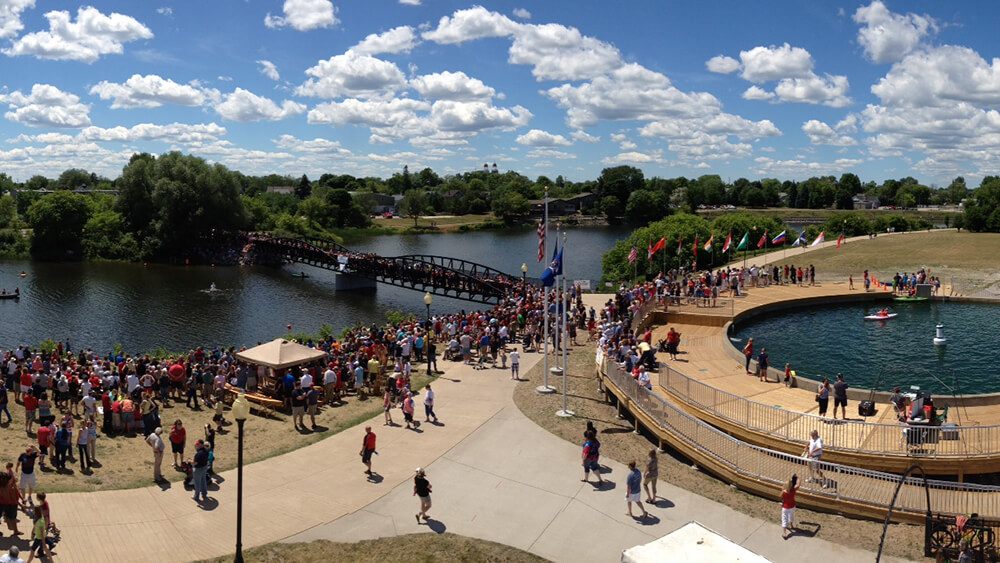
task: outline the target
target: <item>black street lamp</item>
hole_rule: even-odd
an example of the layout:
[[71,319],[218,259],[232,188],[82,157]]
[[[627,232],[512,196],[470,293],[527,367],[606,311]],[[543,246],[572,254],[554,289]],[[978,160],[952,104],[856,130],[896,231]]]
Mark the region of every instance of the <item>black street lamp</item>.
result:
[[234,401],[232,407],[233,416],[237,423],[238,427],[238,470],[237,493],[237,517],[236,540],[236,550],[234,563],[243,563],[242,544],[242,511],[243,489],[243,464],[244,424],[249,415],[250,407],[249,402],[246,398],[245,394],[241,392]]
[[424,298],[424,302],[426,306],[427,314],[426,313],[427,321],[427,327],[425,331],[425,349],[427,357],[427,373],[428,377],[432,377],[430,347],[431,329],[430,307],[432,302],[432,297],[430,293],[426,291]]

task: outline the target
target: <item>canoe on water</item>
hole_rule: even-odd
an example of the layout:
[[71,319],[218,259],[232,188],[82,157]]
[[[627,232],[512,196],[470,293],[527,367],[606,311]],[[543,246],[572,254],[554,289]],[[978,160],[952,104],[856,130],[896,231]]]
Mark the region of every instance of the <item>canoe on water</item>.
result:
[[298,272],[300,273],[290,273],[291,277],[302,278],[309,278],[308,274],[307,274],[303,272]]
[[897,313],[890,313],[886,315],[868,315],[864,316],[864,320],[884,320],[891,319],[897,316]]
[[19,294],[13,293],[9,293],[7,294],[0,294],[0,299],[17,299],[19,298]]
[[892,300],[899,302],[921,302],[928,301],[928,298],[924,297],[896,297]]

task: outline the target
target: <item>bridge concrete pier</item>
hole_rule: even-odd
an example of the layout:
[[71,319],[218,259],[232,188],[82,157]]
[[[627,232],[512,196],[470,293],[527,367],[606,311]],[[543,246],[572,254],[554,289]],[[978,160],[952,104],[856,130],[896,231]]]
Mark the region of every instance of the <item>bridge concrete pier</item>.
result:
[[337,273],[335,276],[335,291],[340,291],[375,290],[377,286],[377,282],[371,279],[355,275],[343,273]]

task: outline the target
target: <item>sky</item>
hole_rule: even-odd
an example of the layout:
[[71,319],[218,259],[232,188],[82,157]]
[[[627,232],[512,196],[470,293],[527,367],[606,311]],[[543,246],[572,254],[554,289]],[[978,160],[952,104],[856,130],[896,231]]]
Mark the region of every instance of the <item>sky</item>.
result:
[[597,178],[603,168],[631,164],[652,178],[719,174],[724,180],[772,178],[795,180],[854,172],[865,182],[912,176],[926,184],[946,186],[959,174],[975,187],[983,176],[1000,174],[1000,63],[996,30],[1000,3],[972,1],[815,2],[811,0],[683,2],[673,0],[461,2],[442,0],[96,0],[89,4],[53,0],[0,0],[0,171],[21,182],[38,173],[53,178],[68,168],[81,168],[115,179],[135,152],[192,154],[250,175],[277,174],[315,178],[324,173],[387,177],[407,166],[412,172],[428,167],[443,175],[482,169],[484,162],[527,175],[583,181]]

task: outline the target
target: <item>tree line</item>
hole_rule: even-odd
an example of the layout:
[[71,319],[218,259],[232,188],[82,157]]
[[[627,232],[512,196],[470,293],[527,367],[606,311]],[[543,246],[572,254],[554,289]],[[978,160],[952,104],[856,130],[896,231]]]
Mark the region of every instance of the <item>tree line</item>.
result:
[[646,178],[640,169],[630,166],[606,167],[596,179],[580,182],[542,176],[532,179],[513,171],[498,173],[484,170],[441,176],[428,167],[413,174],[407,168],[386,178],[325,174],[316,179],[278,175],[249,176],[191,155],[172,153],[157,156],[135,153],[118,178],[109,179],[81,169],[69,169],[53,180],[39,175],[19,184],[0,172],[0,255],[30,255],[50,259],[104,258],[126,260],[165,260],[175,258],[211,234],[239,230],[274,230],[296,235],[334,236],[346,229],[366,229],[384,196],[396,196],[396,210],[410,216],[437,214],[463,215],[492,213],[507,226],[531,221],[532,203],[545,197],[568,198],[580,194],[594,194],[582,213],[605,219],[609,223],[640,227],[678,212],[721,206],[852,209],[855,195],[878,199],[880,205],[908,208],[923,205],[965,205],[964,213],[956,218],[956,225],[976,231],[1000,231],[1000,177],[986,176],[979,187],[971,190],[960,176],[946,188],[928,187],[911,178],[863,183],[855,174],[815,177],[800,182],[772,179],[723,181],[719,175],[704,175],[697,178]]

